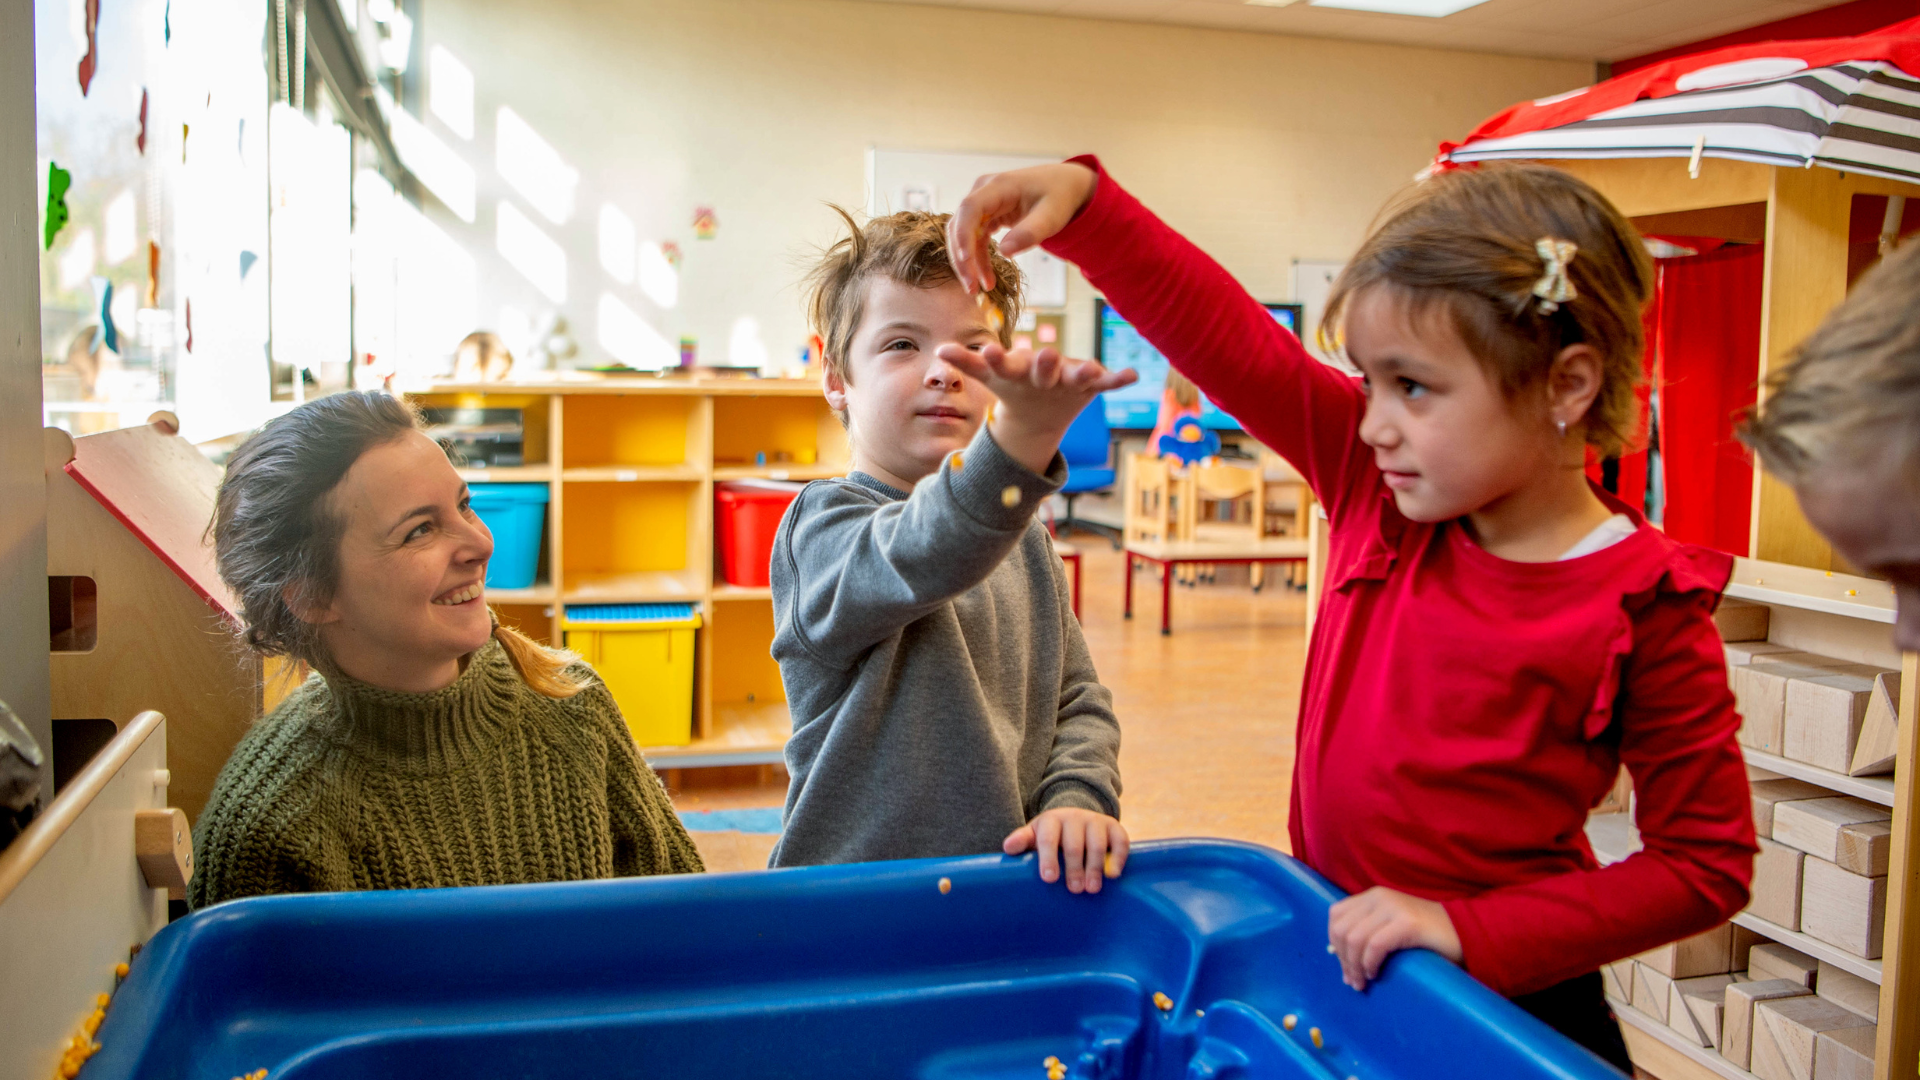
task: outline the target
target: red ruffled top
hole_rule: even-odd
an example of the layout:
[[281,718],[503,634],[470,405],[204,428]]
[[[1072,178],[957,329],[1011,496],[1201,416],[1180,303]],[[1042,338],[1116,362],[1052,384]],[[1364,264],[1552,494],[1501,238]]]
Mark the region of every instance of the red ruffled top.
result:
[[[1094,199],[1047,247],[1079,265],[1107,300],[1247,431],[1301,469],[1332,521],[1324,596],[1309,649],[1299,720],[1290,827],[1294,853],[1350,893],[1379,884],[1444,903],[1463,944],[1466,969],[1502,994],[1522,995],[1719,923],[1746,904],[1756,844],[1734,706],[1712,612],[1731,573],[1730,555],[1673,541],[1602,490],[1595,493],[1639,528],[1609,548],[1558,563],[1512,563],[1480,549],[1458,522],[1415,523],[1400,515],[1358,427],[1366,404],[1357,380],[1316,360],[1223,270],[1102,173]],[[1622,762],[1633,774],[1644,851],[1600,869],[1582,830],[1588,811],[1607,793]]]

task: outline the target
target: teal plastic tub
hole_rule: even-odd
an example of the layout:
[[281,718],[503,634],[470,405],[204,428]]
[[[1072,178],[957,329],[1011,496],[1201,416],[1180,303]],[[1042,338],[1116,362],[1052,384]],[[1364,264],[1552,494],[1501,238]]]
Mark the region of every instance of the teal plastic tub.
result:
[[493,556],[488,565],[485,583],[488,588],[515,589],[531,587],[535,582],[547,503],[550,497],[549,486],[543,483],[476,483],[469,485],[472,508],[492,533],[495,546]]

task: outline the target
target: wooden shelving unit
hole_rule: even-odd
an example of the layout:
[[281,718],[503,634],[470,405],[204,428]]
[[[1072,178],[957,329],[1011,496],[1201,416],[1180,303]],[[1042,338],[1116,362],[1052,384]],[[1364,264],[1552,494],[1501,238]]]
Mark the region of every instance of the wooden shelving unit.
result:
[[848,452],[843,431],[812,381],[700,377],[597,377],[569,374],[541,382],[473,383],[435,382],[406,389],[414,404],[523,408],[528,434],[521,467],[461,469],[470,482],[546,483],[551,490],[539,579],[531,589],[489,590],[489,599],[503,619],[536,636],[561,645],[564,604],[678,602],[700,609],[692,743],[642,750],[661,769],[778,763],[792,726],[777,668],[771,658],[771,589],[725,583],[716,560],[713,485],[730,479],[809,480],[845,474]]

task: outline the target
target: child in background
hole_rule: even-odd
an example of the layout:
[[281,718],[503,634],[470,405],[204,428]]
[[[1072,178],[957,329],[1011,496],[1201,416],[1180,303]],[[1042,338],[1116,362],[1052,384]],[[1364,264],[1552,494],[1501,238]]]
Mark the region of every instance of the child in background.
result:
[[1763,405],[1740,433],[1769,471],[1791,483],[1809,520],[1851,564],[1894,585],[1898,606],[1894,643],[1904,651],[1920,651],[1920,480],[1920,318],[1914,314],[1914,299],[1920,295],[1920,243],[1910,241],[1858,280],[1846,299],[1797,350],[1793,362],[1771,377]]
[[[1734,707],[1712,613],[1731,570],[1731,556],[1674,542],[1583,476],[1587,448],[1611,454],[1633,438],[1651,265],[1632,226],[1589,185],[1547,166],[1511,165],[1441,173],[1417,187],[1348,261],[1329,299],[1327,324],[1364,377],[1356,381],[1317,361],[1220,267],[1084,159],[987,178],[965,200],[951,231],[966,239],[1006,225],[1005,251],[1039,244],[1076,263],[1116,308],[1246,430],[1300,467],[1332,519],[1324,598],[1307,659],[1289,827],[1294,853],[1353,895],[1333,907],[1328,933],[1349,984],[1362,989],[1396,949],[1429,947],[1625,1070],[1625,1044],[1603,1001],[1598,966],[1719,924],[1746,903],[1755,843]],[[1644,851],[1601,869],[1583,834],[1587,812],[1610,788],[1623,762],[1633,775]],[[955,243],[956,270],[971,289],[991,286],[995,274],[975,245]]]
[[1133,373],[1108,374],[1097,363],[1064,361],[1052,350],[1005,349],[1018,312],[1018,272],[1010,261],[994,258],[999,281],[976,305],[948,267],[943,215],[907,211],[870,221],[830,248],[811,276],[810,319],[825,342],[823,392],[849,430],[853,472],[806,486],[781,521],[771,560],[774,644],[795,725],[785,753],[791,780],[774,866],[1037,850],[1040,876],[1076,892],[1094,892],[1124,865],[1128,840],[1119,823],[1118,726],[1070,607],[1064,569],[1034,511],[1066,479],[1060,438],[1096,393],[1133,382]]
[[1177,371],[1169,369],[1155,427],[1151,433],[1147,443],[1148,453],[1158,456],[1161,437],[1174,433],[1176,423],[1184,417],[1200,418],[1202,411],[1199,390],[1193,383]]

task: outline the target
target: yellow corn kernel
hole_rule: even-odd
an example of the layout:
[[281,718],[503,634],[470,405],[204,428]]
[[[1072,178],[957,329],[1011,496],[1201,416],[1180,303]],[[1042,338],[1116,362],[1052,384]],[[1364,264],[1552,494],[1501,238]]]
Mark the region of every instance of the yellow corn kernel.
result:
[[111,999],[111,995],[106,993],[100,993],[96,999],[97,1008],[104,1009],[110,1004]]
[[943,895],[951,892],[952,886],[950,878],[943,877],[938,880],[938,889]]
[[1164,1012],[1172,1009],[1174,1002],[1163,992],[1156,991],[1152,997],[1153,1003]]
[[1324,1042],[1321,1030],[1317,1026],[1309,1029],[1310,1038],[1316,1049],[1323,1048]]
[[114,970],[117,977],[124,978],[129,974],[130,968],[129,964],[125,962],[117,963]]
[[1286,1014],[1282,1020],[1283,1028],[1288,1031],[1292,1030],[1297,1026],[1298,1018],[1296,1014]]
[[1195,1012],[1196,1017],[1204,1017],[1205,1014],[1203,1009],[1196,1009]]
[[1060,1059],[1056,1056],[1049,1055],[1043,1062],[1043,1066],[1049,1070],[1061,1065]]

